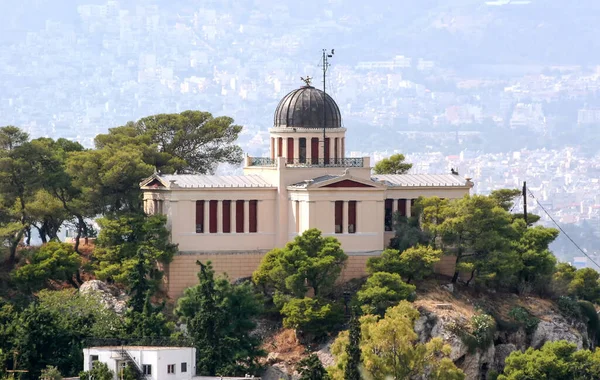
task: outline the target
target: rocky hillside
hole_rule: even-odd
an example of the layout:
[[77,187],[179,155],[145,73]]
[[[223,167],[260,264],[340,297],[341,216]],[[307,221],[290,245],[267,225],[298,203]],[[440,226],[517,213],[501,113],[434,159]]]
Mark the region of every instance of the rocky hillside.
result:
[[[589,348],[591,340],[587,327],[583,322],[565,316],[556,303],[550,300],[504,293],[484,293],[468,288],[431,281],[418,286],[418,298],[414,303],[421,315],[414,327],[422,343],[434,337],[441,337],[452,349],[451,358],[465,373],[467,379],[485,379],[493,372],[499,373],[503,371],[505,358],[514,350],[524,350],[529,347],[540,348],[548,341],[565,340],[576,344],[580,348]],[[335,360],[328,350],[335,337],[318,346],[307,347],[298,342],[292,330],[281,330],[277,331],[265,340],[264,348],[269,352],[267,360],[267,370],[263,376],[264,380],[295,379],[300,378],[294,369],[297,362],[312,352],[316,352],[325,367],[332,365]],[[482,314],[493,315],[493,327],[486,330],[490,333],[489,340],[468,339],[478,335],[473,326],[472,321]]]

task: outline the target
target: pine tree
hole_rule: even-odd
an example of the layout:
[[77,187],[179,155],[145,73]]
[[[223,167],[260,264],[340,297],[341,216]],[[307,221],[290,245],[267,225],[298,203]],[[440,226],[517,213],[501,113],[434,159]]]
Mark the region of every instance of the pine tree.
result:
[[329,377],[319,358],[316,354],[312,354],[306,358],[305,358],[298,362],[297,369],[300,374],[300,380],[329,380]]
[[350,321],[349,338],[349,343],[346,348],[346,352],[348,356],[348,361],[345,368],[344,375],[344,380],[360,380],[361,378],[359,368],[361,364],[360,335],[361,335],[360,322],[356,311],[354,311]]

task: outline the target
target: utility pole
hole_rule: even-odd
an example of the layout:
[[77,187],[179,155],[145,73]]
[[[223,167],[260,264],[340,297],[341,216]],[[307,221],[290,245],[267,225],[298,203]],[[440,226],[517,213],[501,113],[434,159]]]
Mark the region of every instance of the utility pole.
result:
[[327,49],[322,49],[322,58],[323,80],[323,138],[323,162],[325,165],[326,137],[326,106],[325,108],[326,102],[326,76],[327,70],[330,65],[327,59],[333,57],[334,53],[334,49],[331,49],[331,53],[327,53]]
[[527,192],[526,181],[523,182],[523,187],[522,191],[523,199],[524,217],[524,219],[527,227],[528,223],[527,206]]

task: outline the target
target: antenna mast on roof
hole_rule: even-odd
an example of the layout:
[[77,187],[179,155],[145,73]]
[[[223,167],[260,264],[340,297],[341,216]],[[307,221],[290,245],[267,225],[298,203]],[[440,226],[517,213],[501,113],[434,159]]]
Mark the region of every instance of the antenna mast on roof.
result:
[[327,70],[330,65],[327,59],[333,57],[334,53],[334,49],[331,49],[330,53],[327,53],[327,49],[322,49],[322,58],[323,80],[323,128],[323,162],[325,165],[326,137],[326,95],[326,76]]

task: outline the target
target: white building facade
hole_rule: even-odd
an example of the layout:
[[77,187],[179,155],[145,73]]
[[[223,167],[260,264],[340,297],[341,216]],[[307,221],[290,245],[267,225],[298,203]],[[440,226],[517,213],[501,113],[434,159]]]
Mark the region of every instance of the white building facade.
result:
[[114,373],[114,380],[120,379],[120,375],[123,368],[129,363],[137,369],[144,379],[161,380],[190,380],[196,375],[196,349],[192,347],[156,347],[134,346],[105,346],[101,347],[92,347],[83,349],[84,363],[84,371],[89,371],[92,367],[94,362],[98,361],[107,364],[108,368]]

